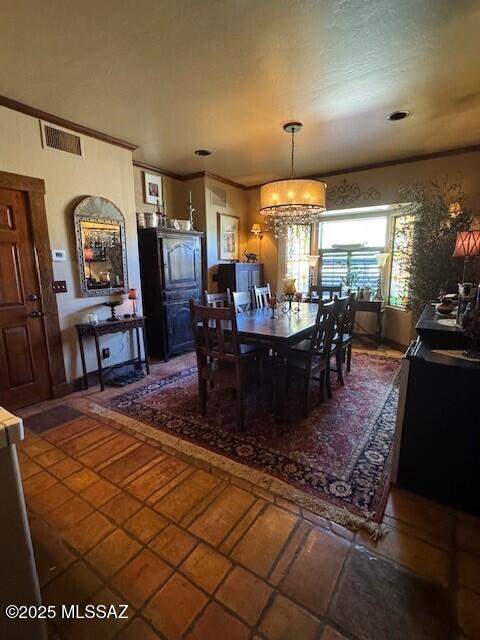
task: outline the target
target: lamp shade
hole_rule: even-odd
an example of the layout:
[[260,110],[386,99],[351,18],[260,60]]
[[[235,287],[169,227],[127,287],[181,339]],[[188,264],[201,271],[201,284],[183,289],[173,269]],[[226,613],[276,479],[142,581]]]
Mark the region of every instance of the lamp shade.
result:
[[292,179],[294,178],[270,182],[262,186],[260,190],[260,211],[284,207],[310,207],[313,209],[320,209],[323,213],[325,206],[326,184],[320,181],[313,179]]
[[255,222],[252,226],[251,231],[252,233],[257,234],[261,233],[261,229],[260,224],[256,223]]
[[384,268],[389,257],[389,253],[380,253],[376,255],[376,258],[377,264],[380,268]]
[[455,249],[454,250],[453,257],[472,257],[480,255],[480,230],[472,230],[470,231],[462,231],[457,233]]
[[128,299],[131,300],[137,300],[137,291],[135,288],[131,288],[128,292]]

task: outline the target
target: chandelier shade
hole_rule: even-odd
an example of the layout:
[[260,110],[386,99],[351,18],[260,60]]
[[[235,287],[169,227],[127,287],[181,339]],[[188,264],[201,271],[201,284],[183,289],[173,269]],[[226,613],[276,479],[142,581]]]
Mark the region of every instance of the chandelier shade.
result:
[[302,129],[301,123],[288,123],[283,127],[285,132],[290,133],[292,137],[291,160],[291,178],[273,181],[265,184],[260,188],[260,214],[264,216],[267,228],[272,229],[276,238],[280,232],[286,235],[289,225],[309,225],[319,221],[326,208],[326,184],[319,180],[308,178],[309,179],[294,178],[294,134]]

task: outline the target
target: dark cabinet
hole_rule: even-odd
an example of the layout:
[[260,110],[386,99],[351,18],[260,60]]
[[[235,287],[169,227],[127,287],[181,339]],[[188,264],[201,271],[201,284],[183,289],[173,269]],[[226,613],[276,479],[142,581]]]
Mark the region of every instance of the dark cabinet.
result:
[[142,292],[148,346],[151,354],[166,360],[172,355],[191,349],[194,345],[191,330],[189,308],[189,298],[200,301],[203,288],[202,257],[203,234],[198,232],[188,232],[166,229],[139,229],[139,245]]
[[226,291],[228,287],[231,291],[248,291],[254,286],[261,286],[264,284],[263,279],[263,264],[257,263],[220,263],[218,266],[218,288],[220,292]]

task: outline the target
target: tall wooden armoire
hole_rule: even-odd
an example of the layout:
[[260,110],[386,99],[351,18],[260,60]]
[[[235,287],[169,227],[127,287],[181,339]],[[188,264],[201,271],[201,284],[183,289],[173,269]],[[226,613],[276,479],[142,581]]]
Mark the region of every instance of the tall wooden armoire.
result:
[[166,361],[172,355],[193,349],[193,340],[190,321],[189,298],[199,301],[204,287],[203,266],[203,233],[160,228],[138,230],[139,241],[140,265],[142,288],[143,308],[146,319],[147,342],[150,354]]

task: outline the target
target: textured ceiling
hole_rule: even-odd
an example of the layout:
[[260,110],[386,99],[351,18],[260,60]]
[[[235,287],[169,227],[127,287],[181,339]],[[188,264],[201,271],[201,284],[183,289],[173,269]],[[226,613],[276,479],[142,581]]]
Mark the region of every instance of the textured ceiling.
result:
[[[206,170],[249,184],[289,174],[289,142],[280,125],[294,118],[306,124],[297,138],[297,174],[311,174],[480,143],[480,2],[473,0],[47,0],[0,0],[0,94],[139,145],[134,159],[180,173]],[[395,123],[386,122],[385,114],[400,107],[412,111],[408,119]],[[191,152],[200,146],[213,150],[210,158],[198,158]]]

